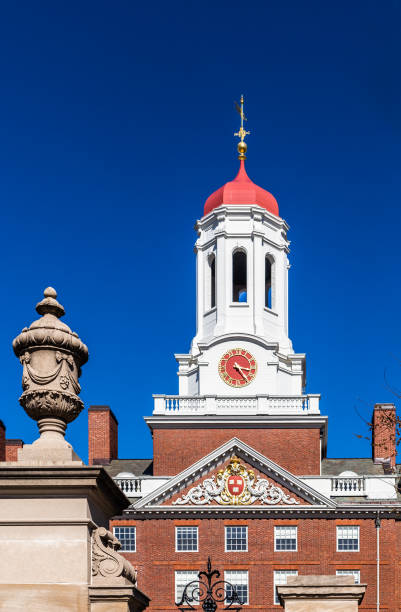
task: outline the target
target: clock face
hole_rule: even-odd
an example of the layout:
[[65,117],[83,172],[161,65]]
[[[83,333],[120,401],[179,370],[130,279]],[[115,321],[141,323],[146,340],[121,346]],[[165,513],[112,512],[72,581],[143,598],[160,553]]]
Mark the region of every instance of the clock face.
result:
[[227,350],[220,360],[219,365],[219,373],[224,382],[229,385],[235,387],[242,387],[247,385],[256,377],[257,366],[255,358],[247,350],[239,348]]

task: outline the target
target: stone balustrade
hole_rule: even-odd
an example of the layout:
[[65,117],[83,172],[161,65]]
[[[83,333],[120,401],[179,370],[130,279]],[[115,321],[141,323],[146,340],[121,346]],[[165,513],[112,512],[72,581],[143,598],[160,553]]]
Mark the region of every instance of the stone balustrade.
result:
[[234,413],[242,414],[320,414],[319,405],[320,395],[310,394],[297,396],[275,396],[263,395],[238,397],[226,396],[190,396],[168,395],[154,395],[154,415],[195,415],[230,414]]
[[362,496],[366,495],[366,485],[364,477],[335,477],[331,479],[331,496]]
[[[301,480],[327,497],[365,497],[368,499],[397,499],[397,494],[396,481],[398,477],[389,475],[384,477],[366,475],[366,476],[351,477],[323,476],[312,476],[300,477]],[[113,477],[114,481],[128,498],[141,498],[146,496],[168,481],[168,477],[163,478],[148,476],[138,476],[132,475],[132,477]]]

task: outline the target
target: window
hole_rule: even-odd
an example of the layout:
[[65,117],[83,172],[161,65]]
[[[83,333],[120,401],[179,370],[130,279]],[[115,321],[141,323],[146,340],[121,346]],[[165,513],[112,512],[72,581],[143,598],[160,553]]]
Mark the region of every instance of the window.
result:
[[216,263],[215,256],[213,255],[210,260],[210,264],[209,262],[210,268],[210,307],[213,308],[216,306]]
[[200,573],[196,570],[185,570],[181,571],[175,571],[175,602],[178,603],[181,601],[183,594],[184,590],[188,583],[195,582],[187,590],[187,594],[189,597],[193,596],[193,603],[197,603],[200,601],[196,598],[199,580],[198,574]]
[[[249,604],[248,594],[249,590],[248,585],[248,570],[230,570],[224,572],[224,580],[230,583],[235,589],[242,604]],[[232,595],[232,587],[227,586],[226,592],[229,599]]]
[[119,526],[113,528],[113,532],[115,536],[121,543],[121,550],[125,552],[136,552],[136,527],[130,526]]
[[359,526],[337,526],[337,551],[359,551]]
[[355,583],[355,584],[359,584],[360,582],[360,570],[337,570],[336,573],[337,576],[344,576],[351,575],[354,577]]
[[297,551],[297,526],[275,526],[275,551]]
[[194,526],[177,526],[176,529],[176,551],[198,551],[198,527]]
[[247,302],[247,257],[245,251],[235,251],[233,254],[233,302]]
[[247,551],[247,534],[248,528],[245,526],[225,526],[225,548],[226,552],[231,551]]
[[269,256],[265,256],[265,307],[272,309],[272,269],[273,267],[272,262]]
[[298,570],[275,570],[274,573],[274,596],[273,603],[279,605],[279,600],[276,589],[276,586],[281,585],[285,585],[287,582],[287,576],[298,576]]

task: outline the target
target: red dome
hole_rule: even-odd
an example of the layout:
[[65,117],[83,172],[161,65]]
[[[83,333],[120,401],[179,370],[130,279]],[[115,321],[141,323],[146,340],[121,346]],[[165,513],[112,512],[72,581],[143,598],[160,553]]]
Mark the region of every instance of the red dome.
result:
[[209,197],[206,201],[204,208],[204,215],[206,215],[216,208],[222,205],[257,205],[279,217],[278,203],[272,194],[252,182],[246,173],[244,161],[241,159],[239,172],[233,181],[228,182],[213,193]]

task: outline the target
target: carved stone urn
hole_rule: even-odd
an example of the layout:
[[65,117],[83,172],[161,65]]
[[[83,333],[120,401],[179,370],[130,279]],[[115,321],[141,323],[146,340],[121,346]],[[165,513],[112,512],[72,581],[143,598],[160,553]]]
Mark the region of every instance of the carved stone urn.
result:
[[57,301],[57,292],[49,286],[44,292],[44,299],[36,305],[36,310],[41,316],[13,340],[13,350],[23,366],[22,386],[24,390],[19,400],[28,415],[38,423],[40,438],[31,445],[25,445],[19,452],[19,460],[46,462],[66,462],[79,460],[72,448],[64,439],[67,424],[75,419],[83,408],[83,403],[79,397],[80,387],[78,380],[81,373],[81,367],[88,359],[88,349],[75,332],[59,319],[65,314],[63,306]]

